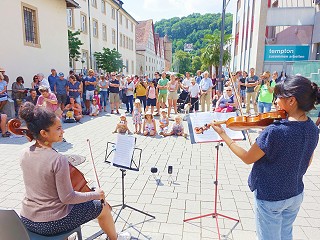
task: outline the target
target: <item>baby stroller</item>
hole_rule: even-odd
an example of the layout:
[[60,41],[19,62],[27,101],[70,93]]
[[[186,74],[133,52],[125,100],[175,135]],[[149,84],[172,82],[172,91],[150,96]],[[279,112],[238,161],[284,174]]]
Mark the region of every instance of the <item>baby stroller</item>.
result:
[[178,100],[177,101],[177,110],[179,113],[183,113],[184,111],[184,107],[186,103],[190,102],[190,100],[189,93],[185,91],[182,91],[179,96]]

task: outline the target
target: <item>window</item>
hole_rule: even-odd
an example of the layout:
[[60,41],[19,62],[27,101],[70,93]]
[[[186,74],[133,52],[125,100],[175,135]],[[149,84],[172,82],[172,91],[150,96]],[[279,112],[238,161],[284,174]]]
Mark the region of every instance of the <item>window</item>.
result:
[[111,15],[113,20],[115,20],[115,9],[113,7],[111,10]]
[[93,35],[94,37],[98,37],[98,21],[94,19],[92,20],[93,28]]
[[128,43],[128,37],[126,37],[126,48],[128,49],[129,48]]
[[119,24],[122,25],[122,14],[120,12],[119,17]]
[[128,74],[129,70],[129,62],[130,61],[126,60],[126,71]]
[[123,37],[123,43],[122,45],[125,49],[125,38],[126,38],[124,34]]
[[134,72],[134,61],[131,61],[131,65],[132,73]]
[[102,24],[102,28],[103,40],[107,41],[107,26],[104,24]]
[[38,24],[37,9],[31,6],[26,4],[22,4],[23,14],[23,25],[24,41],[25,45],[37,47],[40,47],[39,32]]
[[116,33],[115,29],[112,29],[112,44],[116,44]]
[[73,17],[73,9],[67,9],[67,26],[70,28],[74,28]]
[[131,32],[133,32],[133,26],[134,26],[132,21],[131,24]]
[[120,34],[120,47],[122,47],[122,40],[123,36],[121,32]]
[[87,17],[84,13],[80,13],[81,23],[81,30],[83,33],[87,33]]
[[106,14],[106,4],[105,0],[101,0],[101,12],[105,14]]
[[129,22],[128,18],[126,18],[126,27],[128,30],[128,26]]
[[89,67],[88,55],[88,51],[86,50],[82,50],[82,58],[81,60],[82,64],[82,68],[85,67],[88,69]]
[[97,0],[91,0],[91,5],[96,8],[97,8]]

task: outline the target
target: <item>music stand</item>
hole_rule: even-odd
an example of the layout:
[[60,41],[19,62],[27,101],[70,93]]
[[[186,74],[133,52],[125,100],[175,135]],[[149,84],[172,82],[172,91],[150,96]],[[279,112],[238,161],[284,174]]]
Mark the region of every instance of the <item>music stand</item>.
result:
[[[142,151],[142,149],[135,147],[136,138],[132,136],[124,135],[119,134],[118,136],[117,143],[108,142],[107,145],[105,158],[105,162],[111,164],[116,167],[120,168],[122,181],[122,203],[111,207],[121,207],[115,219],[115,223],[120,215],[122,211],[126,208],[128,208],[132,210],[141,213],[154,219],[156,217],[143,211],[133,207],[125,203],[125,181],[124,181],[126,174],[127,170],[139,171]],[[117,161],[117,150],[120,151],[127,149],[129,152],[132,147],[132,154],[129,162],[126,163]],[[112,160],[113,161],[108,160],[110,157],[112,152],[116,152]],[[134,161],[135,152],[139,152],[137,157],[139,161]],[[121,146],[124,141],[127,145]],[[130,145],[130,140],[132,141],[133,145]],[[122,155],[119,156],[122,157]]]
[[[205,123],[209,123],[209,120],[215,119],[224,120],[223,118],[227,119],[236,113],[227,114],[223,113],[208,113],[198,113],[196,114],[190,114],[190,117],[188,119],[188,123],[190,134],[190,138],[192,143],[198,143],[215,142],[217,143],[215,147],[216,149],[215,177],[214,186],[215,184],[214,205],[214,212],[212,213],[206,214],[191,218],[185,219],[182,222],[186,222],[206,217],[212,216],[216,221],[216,225],[218,233],[218,239],[221,240],[220,230],[218,220],[219,216],[236,222],[236,224],[231,228],[230,233],[234,230],[237,225],[239,224],[240,220],[218,213],[217,209],[218,197],[218,170],[219,154],[219,150],[220,146],[223,146],[222,139],[218,137],[216,133],[212,130],[206,132],[207,136],[195,136],[194,129],[195,126],[201,126]],[[238,132],[232,133],[229,129],[225,129],[231,135],[234,140],[239,140],[243,139],[242,133]]]

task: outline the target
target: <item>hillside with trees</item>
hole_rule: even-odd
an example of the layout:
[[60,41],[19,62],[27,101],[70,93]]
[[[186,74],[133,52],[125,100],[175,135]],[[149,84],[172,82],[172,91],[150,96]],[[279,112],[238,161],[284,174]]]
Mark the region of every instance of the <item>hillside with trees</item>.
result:
[[[159,33],[161,37],[167,34],[173,43],[173,53],[179,50],[184,50],[184,43],[193,44],[194,53],[191,54],[200,56],[200,49],[204,48],[206,45],[205,41],[203,40],[205,35],[211,35],[220,30],[221,23],[222,19],[220,13],[216,14],[212,14],[210,13],[202,15],[198,13],[194,13],[185,17],[176,17],[169,19],[164,19],[155,23],[155,32]],[[232,14],[228,13],[226,15],[225,28],[225,34],[232,34],[232,23],[233,19]]]

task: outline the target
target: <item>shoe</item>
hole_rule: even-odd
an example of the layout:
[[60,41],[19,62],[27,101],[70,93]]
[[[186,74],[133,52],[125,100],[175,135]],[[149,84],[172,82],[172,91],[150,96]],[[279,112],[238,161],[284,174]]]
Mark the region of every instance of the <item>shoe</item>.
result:
[[119,110],[115,111],[118,113],[116,114],[120,114]]
[[113,112],[115,111],[111,110],[111,114],[115,113]]
[[126,111],[125,114],[128,114],[129,112],[130,111]]
[[157,113],[153,116],[161,116],[159,115],[161,114]]
[[117,240],[130,240],[131,238],[131,234],[128,232],[122,232],[118,233],[118,235]]

